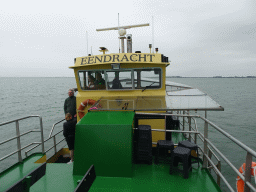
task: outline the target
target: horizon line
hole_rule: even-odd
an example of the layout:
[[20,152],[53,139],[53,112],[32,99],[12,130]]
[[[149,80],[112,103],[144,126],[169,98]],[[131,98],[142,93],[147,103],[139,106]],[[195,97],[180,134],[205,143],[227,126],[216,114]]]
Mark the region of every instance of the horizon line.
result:
[[[239,76],[193,76],[195,77],[191,76],[170,76],[166,75],[167,78],[256,78],[256,75]],[[75,78],[75,76],[38,76],[40,77],[32,76],[0,76],[0,78]]]

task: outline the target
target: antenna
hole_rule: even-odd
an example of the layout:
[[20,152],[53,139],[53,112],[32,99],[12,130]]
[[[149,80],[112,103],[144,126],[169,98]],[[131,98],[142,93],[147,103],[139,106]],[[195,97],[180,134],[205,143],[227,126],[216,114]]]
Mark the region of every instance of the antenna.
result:
[[87,44],[87,56],[88,54],[88,32],[86,31]]
[[[148,26],[151,24],[147,23],[145,24],[132,25],[126,26],[119,26],[120,30],[123,29],[128,29],[138,27]],[[96,29],[96,31],[101,31],[114,30],[118,30],[118,27],[110,27],[112,28],[108,28]],[[120,31],[119,34],[120,36]]]
[[154,25],[153,20],[154,22],[153,17],[152,15],[152,42],[153,54],[154,52]]
[[149,23],[147,23],[145,24],[132,25],[126,26],[121,26],[109,28],[96,29],[96,31],[101,31],[114,30],[118,30],[120,37],[119,35],[119,39],[121,39],[122,54],[123,52],[124,54],[124,40],[126,37],[125,38],[126,30],[127,29],[138,27],[149,26]]
[[[119,12],[118,14],[118,32],[119,30]],[[120,38],[119,40],[119,54],[120,52]]]

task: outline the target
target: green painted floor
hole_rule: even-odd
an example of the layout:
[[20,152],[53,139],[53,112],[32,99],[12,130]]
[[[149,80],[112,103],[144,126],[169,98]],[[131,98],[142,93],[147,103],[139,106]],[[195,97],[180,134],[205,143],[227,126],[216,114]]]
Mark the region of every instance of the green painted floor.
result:
[[[124,192],[129,191],[172,191],[187,192],[191,191],[195,192],[199,192],[212,191],[210,192],[220,191],[218,187],[213,183],[211,178],[206,171],[201,169],[201,167],[197,170],[197,164],[194,164],[192,172],[190,172],[189,179],[184,179],[181,175],[177,173],[172,175],[169,174],[169,170],[170,166],[167,164],[152,165],[142,164],[134,164],[134,177],[132,178],[101,177],[97,177],[92,186],[89,192],[98,191],[120,191]],[[73,169],[73,165],[61,164],[55,163],[53,164],[47,164],[46,175],[30,188],[30,192],[46,191],[49,192],[67,191],[68,192],[74,191],[77,185],[77,180],[82,179],[82,176],[76,176],[72,175]]]
[[[106,192],[111,191],[111,192],[142,191],[158,192],[159,191],[163,192],[167,191],[190,192],[203,192],[208,191],[215,192],[221,191],[212,178],[206,169],[201,169],[201,163],[199,168],[197,168],[197,164],[193,164],[193,168],[189,175],[189,179],[184,179],[181,174],[177,173],[170,175],[169,172],[170,165],[163,162],[157,165],[137,164],[133,165],[133,178],[101,177],[97,176],[89,192],[102,191]],[[73,164],[55,163],[48,163],[46,167],[46,174],[30,188],[30,192],[73,192],[77,185],[77,181],[82,179],[82,176],[73,175]],[[43,155],[37,154],[26,159],[23,164],[16,165],[0,175],[0,191],[4,191],[16,182],[42,164],[33,163]],[[173,134],[174,142],[176,143],[183,139],[181,134]],[[95,167],[96,171],[97,167]]]
[[119,191],[123,192],[130,191],[147,191],[156,192],[160,191],[162,192],[167,191],[190,192],[204,192],[209,191],[213,192],[218,191],[222,191],[213,183],[211,178],[206,171],[201,169],[201,167],[198,169],[196,164],[193,165],[193,169],[189,176],[189,179],[184,179],[181,175],[177,173],[172,175],[169,174],[169,170],[170,166],[168,164],[164,164],[154,165],[150,166],[145,164],[138,164],[134,165],[135,170],[133,178],[117,178],[97,177],[92,186],[90,191]]
[[36,183],[30,188],[30,192],[73,192],[77,185],[77,181],[82,179],[83,176],[74,176],[73,173],[73,165],[71,164],[57,163],[48,163],[46,167],[46,174]]
[[172,133],[172,142],[173,140],[174,144],[177,144],[181,141],[186,140],[183,136],[183,134],[181,133]]
[[0,190],[1,192],[7,189],[24,177],[32,171],[41,165],[42,164],[33,163],[43,156],[42,154],[35,154],[31,156],[24,160],[24,163],[20,164],[16,164],[16,165],[1,173],[0,176]]

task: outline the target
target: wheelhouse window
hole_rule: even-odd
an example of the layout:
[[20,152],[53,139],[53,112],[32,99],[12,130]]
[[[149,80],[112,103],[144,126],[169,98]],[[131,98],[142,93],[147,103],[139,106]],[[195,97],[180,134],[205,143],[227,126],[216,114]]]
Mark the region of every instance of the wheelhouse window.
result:
[[114,71],[106,71],[107,83],[108,89],[132,89],[132,71],[130,70],[116,70]]
[[82,71],[78,71],[81,90],[126,90],[143,89],[141,90],[150,89],[157,89],[161,88],[161,84],[162,72],[161,68],[144,68],[140,69],[118,69],[94,70]]
[[161,69],[159,68],[150,68],[146,69],[134,69],[134,84],[135,89],[143,89],[147,88],[148,89],[161,88]]
[[104,90],[106,89],[105,80],[104,72],[103,70],[101,71],[80,71],[78,72],[80,84],[81,89],[84,90]]

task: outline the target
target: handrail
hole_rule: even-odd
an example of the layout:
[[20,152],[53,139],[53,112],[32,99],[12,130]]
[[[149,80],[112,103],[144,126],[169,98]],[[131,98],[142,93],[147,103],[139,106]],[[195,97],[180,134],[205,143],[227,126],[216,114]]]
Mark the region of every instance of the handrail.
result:
[[56,125],[65,120],[65,118],[63,119],[58,122],[54,124],[53,125],[48,138],[50,138],[55,127],[55,125]]
[[[219,161],[220,161],[216,154],[213,152],[211,148],[207,147],[208,149],[209,150],[210,150],[218,162]],[[198,131],[196,119],[194,117],[190,118],[194,120],[195,127],[195,131]],[[200,136],[203,134],[200,134],[198,135],[202,142],[203,141],[205,140]],[[194,129],[192,126],[190,127],[193,129]],[[184,122],[189,123],[187,121]],[[188,114],[187,111],[186,113]]]
[[172,114],[166,113],[168,114],[158,113],[137,113],[136,111],[136,114],[142,114],[153,115],[166,116],[170,116],[187,117],[193,117],[200,118],[211,125],[224,135],[235,143],[237,144],[245,150],[251,154],[255,157],[256,157],[256,152],[252,150],[252,149],[241,142],[226,132],[216,125],[210,121],[206,119],[205,118],[198,115],[186,115],[176,114]]
[[[242,143],[238,140],[233,137],[229,134],[213,123],[205,118],[204,118],[200,116],[196,116],[194,117],[200,118],[206,122],[208,123],[219,131],[234,142],[235,143],[248,152],[253,155],[255,155],[251,153],[255,153],[253,150]],[[205,139],[213,148],[225,161],[238,175],[243,180],[245,180],[245,178],[236,168],[213,144],[206,138]],[[255,191],[256,189],[252,186],[250,182],[246,181],[245,183],[253,190]],[[210,157],[209,159],[208,155],[204,154],[212,166],[215,169],[216,166],[211,162],[213,161],[209,161]],[[216,154],[214,152],[213,154],[219,163],[220,161]],[[202,136],[204,139],[204,137],[201,132],[199,135],[199,137],[203,142]],[[225,181],[227,180],[223,180],[229,189],[230,187],[230,185]],[[223,175],[218,175],[223,179]],[[172,114],[175,116],[179,116],[180,115]],[[208,146],[207,147],[208,149],[212,151]],[[216,172],[219,173],[219,170]],[[232,192],[233,190],[232,188],[232,190],[230,189]],[[192,116],[190,115],[189,115],[190,117]],[[192,129],[194,128],[192,127],[191,127]],[[201,151],[204,153],[202,150]],[[183,114],[182,116],[184,116]],[[186,123],[188,123],[187,121]]]
[[16,137],[13,137],[2,142],[0,144],[1,145],[14,139],[17,139],[17,151],[12,152],[9,154],[0,159],[0,162],[10,156],[16,153],[18,153],[18,156],[19,162],[22,162],[22,158],[21,151],[31,145],[33,144],[30,144],[22,148],[21,147],[20,137],[28,134],[35,131],[36,130],[31,130],[26,132],[22,134],[20,134],[19,121],[22,120],[27,119],[33,117],[38,117],[40,122],[40,127],[41,137],[42,153],[44,153],[44,143],[43,132],[43,128],[42,117],[38,115],[31,115],[29,116],[28,116],[17,119],[2,123],[0,125],[1,126],[8,124],[13,123],[15,122],[16,126]]
[[[22,150],[27,148],[32,145],[36,145],[26,151],[25,150],[25,155],[27,158],[27,153],[39,146],[42,145],[42,154],[44,154],[50,150],[54,147],[55,148],[55,152],[56,154],[57,150],[56,146],[64,140],[65,139],[60,140],[57,144],[56,141],[56,135],[57,135],[64,131],[62,130],[53,135],[52,136],[52,132],[55,126],[56,125],[66,119],[64,119],[58,122],[53,125],[52,130],[50,134],[50,137],[45,140],[43,138],[43,130],[42,117],[38,115],[32,115],[13,120],[6,122],[0,124],[0,126],[16,122],[16,132],[17,136],[13,137],[1,142],[0,145],[1,145],[15,139],[17,139],[17,150],[10,153],[11,154],[6,155],[0,159],[0,162],[5,159],[11,156],[16,153],[18,153],[18,156],[19,162],[22,162],[22,158],[21,153]],[[20,134],[19,125],[19,121],[22,120],[27,119],[32,117],[39,117],[40,123],[40,129],[38,129],[30,130],[24,133]],[[32,132],[41,132],[41,142],[32,142],[29,144],[21,148],[20,137],[28,134]],[[54,143],[53,147],[52,147],[46,151],[45,151],[44,147],[44,143],[49,140],[51,139],[52,138],[54,139]]]
[[[256,152],[249,147],[244,144],[229,134],[213,123],[207,119],[198,115],[185,115],[179,114],[161,113],[146,113],[136,112],[136,114],[156,115],[163,116],[173,116],[184,117],[188,117],[193,118],[191,117],[200,118],[208,125],[209,124],[214,128],[231,140],[231,141],[239,146],[243,149],[249,154],[246,158],[250,159],[246,161],[248,162],[248,166],[246,163],[246,173],[251,171],[250,170],[251,166],[251,155],[252,156],[256,157]],[[242,180],[246,182],[245,188],[248,187],[254,191],[256,191],[256,189],[250,182],[250,176],[249,178],[242,175],[238,170],[215,146],[211,143],[207,137],[205,139],[205,136],[201,133],[199,133],[200,140],[202,136],[204,142],[206,142],[206,148],[209,149],[208,144],[214,149],[237,174]],[[202,151],[205,157],[215,170],[222,179],[227,186],[231,191],[234,191],[225,178],[210,159],[208,155],[208,154],[205,153],[205,149]],[[176,131],[171,131],[174,132]]]
[[[37,145],[33,147],[26,151],[25,150],[25,154],[27,157],[27,153],[39,146],[41,145],[41,143],[35,142],[33,142],[33,144],[37,144]],[[57,133],[43,141],[45,142],[51,139],[52,138],[53,138],[60,133],[64,131],[62,130],[58,132]],[[49,150],[45,151],[45,154],[47,151]],[[57,142],[56,146],[58,144]]]
[[[211,148],[208,147],[208,148],[212,153],[218,162],[219,160],[220,162],[220,160],[217,155],[213,152]],[[202,134],[201,133],[198,135],[202,142],[203,141],[204,141]]]
[[230,190],[230,191],[235,192],[228,182],[223,175],[217,168],[208,156],[209,155],[205,155],[205,156],[210,163],[213,167],[214,169],[222,179],[227,186]]
[[[228,182],[218,169],[208,156],[207,154],[206,157],[214,169],[217,174],[221,177],[230,190],[230,191],[235,192],[232,188]],[[151,129],[151,131],[167,132],[185,133],[190,133],[201,134],[200,132],[192,131],[186,131],[170,130],[155,129]],[[152,142],[152,144],[157,144],[156,142]],[[198,148],[203,152],[203,149],[202,151],[201,147]],[[136,130],[137,129],[139,128],[132,128]]]
[[205,117],[197,116],[200,118],[205,121],[209,124],[211,125],[220,132],[235,143],[245,150],[251,154],[255,157],[256,157],[256,152],[252,150],[252,149],[241,142],[232,136],[228,133],[226,132],[222,129],[210,121],[204,118]]
[[41,118],[41,116],[37,115],[32,115],[28,116],[21,118],[9,121],[5,122],[0,124],[0,126],[8,124],[14,122],[21,120],[22,120],[32,117],[37,117]]
[[[14,139],[17,139],[17,150],[7,155],[0,159],[0,163],[3,160],[16,153],[18,153],[19,161],[22,161],[21,156],[21,150],[22,150],[32,145],[37,144],[25,152],[26,156],[28,152],[32,150],[41,145],[42,145],[42,153],[44,154],[53,148],[55,149],[55,153],[57,152],[56,147],[61,142],[65,139],[63,139],[56,143],[56,135],[57,135],[64,131],[62,130],[53,135],[51,135],[56,125],[65,120],[65,119],[61,120],[54,124],[50,133],[49,137],[45,141],[43,138],[42,122],[42,118],[38,114],[29,116],[10,121],[0,124],[0,126],[15,122],[16,124],[16,132],[17,136],[6,140],[0,143],[1,145]],[[249,179],[242,175],[238,170],[227,158],[224,154],[220,152],[214,144],[206,137],[198,131],[196,119],[193,118],[198,118],[202,119],[205,123],[209,124],[214,128],[231,140],[231,141],[239,146],[249,154],[247,159],[248,159],[246,167],[249,166],[251,161],[250,156],[256,157],[256,152],[229,134],[213,123],[207,119],[198,115],[193,115],[162,113],[142,113],[136,112],[136,114],[156,115],[163,116],[168,116],[187,117],[193,119],[195,123],[195,129],[189,123],[189,126],[192,130],[187,131],[183,130],[170,130],[152,129],[152,131],[173,132],[182,133],[186,133],[198,135],[201,140],[207,143],[206,148],[211,150],[210,146],[216,151],[233,170],[241,179],[245,181],[246,185],[245,186],[255,191],[256,191],[255,187],[251,184]],[[19,121],[25,119],[29,118],[32,117],[39,117],[41,130],[31,130],[21,134],[19,132]],[[41,142],[34,142],[29,144],[22,148],[20,145],[20,137],[28,134],[32,132],[37,132],[37,131],[41,132]],[[220,171],[214,164],[209,156],[205,153],[205,149],[199,148],[202,152],[207,160],[211,165],[215,172],[224,182],[230,190],[230,191],[234,191]],[[44,151],[44,143],[52,138],[53,138],[55,144],[46,151]],[[213,153],[217,160],[219,161],[218,156]]]
[[[1,145],[14,139],[18,138],[18,136],[14,136],[16,137],[13,137],[2,142],[0,144]],[[31,130],[22,134],[19,135],[21,136],[26,135],[27,134],[34,131]]]

